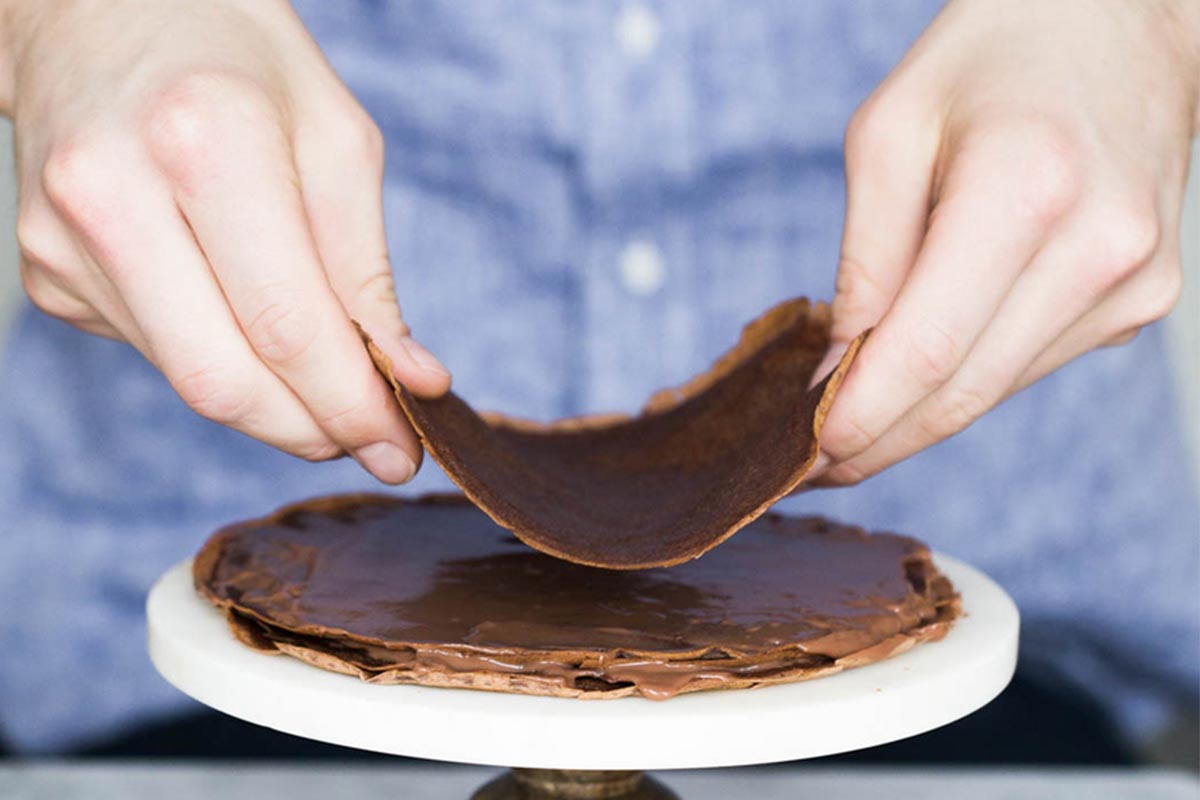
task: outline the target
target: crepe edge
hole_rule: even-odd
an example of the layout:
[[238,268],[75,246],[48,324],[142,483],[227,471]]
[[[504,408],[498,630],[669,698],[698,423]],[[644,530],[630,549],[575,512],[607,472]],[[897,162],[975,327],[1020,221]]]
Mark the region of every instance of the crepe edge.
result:
[[[565,686],[556,679],[529,674],[511,675],[483,671],[413,670],[391,669],[379,672],[366,670],[325,652],[290,644],[274,643],[278,654],[295,658],[312,666],[359,678],[365,682],[384,685],[418,685],[439,688],[458,688],[530,695],[560,697],[583,700],[607,700],[640,695],[637,685],[608,689],[583,689]],[[953,624],[954,618],[932,622],[908,633],[894,635],[865,650],[852,654],[820,667],[801,667],[757,677],[737,677],[726,679],[696,678],[675,692],[675,696],[702,691],[750,689],[817,679],[888,659],[908,651],[918,645],[943,639]]]
[[[273,655],[286,655],[318,668],[358,678],[364,682],[385,685],[418,685],[439,688],[457,688],[589,700],[602,700],[641,695],[636,685],[608,688],[586,689],[564,685],[562,679],[532,674],[506,674],[493,671],[473,670],[456,671],[425,666],[376,670],[367,669],[323,650],[270,639],[254,630],[247,620],[226,608],[226,619],[239,641],[260,640],[270,645],[261,652]],[[908,651],[918,645],[937,641],[945,637],[961,614],[961,598],[954,589],[934,619],[910,630],[892,635],[863,649],[818,666],[804,665],[759,676],[716,678],[697,677],[675,691],[675,696],[700,691],[746,689],[811,680],[889,659]],[[665,663],[693,663],[693,659],[662,658]]]
[[451,492],[430,492],[414,500],[381,492],[349,492],[309,498],[288,503],[263,516],[226,525],[210,535],[193,558],[191,568],[193,586],[206,600],[223,609],[229,602],[212,594],[206,585],[215,577],[226,541],[242,533],[268,525],[277,523],[290,514],[299,513],[321,513],[340,510],[348,505],[408,503],[417,502],[424,504],[459,505],[471,505],[461,493]]
[[[620,570],[632,570],[674,566],[702,556],[759,517],[778,501],[796,490],[812,468],[818,456],[820,432],[836,394],[870,330],[863,331],[850,342],[838,363],[827,377],[807,391],[821,393],[814,412],[810,450],[781,489],[701,549],[678,557],[641,562],[616,564],[583,558],[548,544],[533,532],[524,529],[492,508],[456,473],[454,458],[429,438],[411,406],[413,397],[395,377],[392,361],[356,320],[355,325],[377,369],[392,388],[394,396],[427,452],[469,499],[495,522],[532,548],[563,560],[591,567]],[[652,394],[637,417],[616,412],[569,417],[549,422],[540,422],[495,412],[476,412],[488,425],[528,433],[549,433],[600,429],[616,426],[644,416],[666,413],[711,387],[789,327],[802,319],[806,325],[816,325],[828,332],[832,322],[832,311],[829,304],[798,297],[779,302],[745,325],[737,342],[714,361],[708,369],[679,386],[660,390]]]
[[[274,640],[250,624],[254,619],[263,624],[289,630],[246,609],[238,608],[235,602],[215,595],[207,585],[215,576],[225,544],[232,537],[298,512],[319,513],[365,503],[421,503],[465,506],[471,503],[463,494],[438,492],[411,499],[380,493],[353,493],[324,496],[290,503],[265,516],[229,525],[210,535],[191,565],[195,590],[222,613],[234,636],[244,645],[266,655],[286,655],[316,667],[380,684],[409,684],[443,688],[463,688],[519,694],[564,697],[589,700],[618,698],[640,694],[636,685],[609,689],[583,689],[565,686],[558,679],[528,674],[503,674],[490,671],[461,671],[432,668],[369,670],[322,650]],[[932,570],[922,578],[944,588],[933,600],[936,615],[930,620],[821,666],[799,666],[766,675],[720,679],[698,678],[687,683],[676,694],[710,690],[741,689],[810,680],[890,658],[923,643],[941,640],[962,614],[960,593],[938,568],[927,545],[908,536],[919,548],[911,554]],[[425,643],[385,643],[347,633],[348,641],[377,646],[389,644],[419,650]],[[645,653],[668,662],[688,662],[697,660],[697,654]],[[565,650],[546,652],[548,659],[570,660],[585,651]],[[327,631],[316,633],[298,630],[291,633],[303,635],[328,635]]]

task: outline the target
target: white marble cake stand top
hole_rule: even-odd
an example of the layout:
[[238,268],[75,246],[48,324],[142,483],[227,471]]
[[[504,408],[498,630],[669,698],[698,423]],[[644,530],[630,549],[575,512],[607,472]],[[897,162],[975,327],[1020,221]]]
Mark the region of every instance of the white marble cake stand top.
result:
[[811,681],[746,690],[698,692],[658,703],[633,696],[604,702],[403,685],[375,685],[307,665],[290,657],[263,655],[236,641],[221,614],[193,591],[189,560],[166,572],[152,590],[147,601],[149,651],[156,668],[169,682],[204,704],[238,718],[303,737],[389,754],[498,766],[571,769],[661,769],[735,766],[808,758],[867,747],[915,735],[961,718],[989,702],[1007,685],[1015,667],[1019,621],[1017,609],[1006,593],[983,573],[950,557],[938,555],[934,560],[962,593],[965,613],[942,641],[918,646],[894,658]]

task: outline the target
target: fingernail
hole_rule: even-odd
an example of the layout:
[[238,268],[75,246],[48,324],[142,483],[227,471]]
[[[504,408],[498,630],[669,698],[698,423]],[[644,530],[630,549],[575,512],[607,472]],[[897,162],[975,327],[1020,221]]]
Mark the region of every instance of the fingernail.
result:
[[391,484],[401,484],[411,480],[416,471],[416,463],[400,447],[390,442],[383,441],[362,447],[355,452],[356,459],[379,480]]
[[444,376],[449,376],[449,372],[436,357],[414,339],[406,336],[401,339],[401,345],[411,360],[421,369]]

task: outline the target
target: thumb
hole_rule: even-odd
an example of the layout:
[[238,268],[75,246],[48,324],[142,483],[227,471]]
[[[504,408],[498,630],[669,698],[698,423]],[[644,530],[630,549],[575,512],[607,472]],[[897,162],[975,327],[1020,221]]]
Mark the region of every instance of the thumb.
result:
[[434,355],[414,338],[403,318],[396,298],[390,266],[384,260],[382,270],[378,270],[367,277],[357,295],[343,301],[350,316],[357,321],[391,361],[394,377],[411,392],[419,396],[432,398],[445,394],[451,386],[451,374]]

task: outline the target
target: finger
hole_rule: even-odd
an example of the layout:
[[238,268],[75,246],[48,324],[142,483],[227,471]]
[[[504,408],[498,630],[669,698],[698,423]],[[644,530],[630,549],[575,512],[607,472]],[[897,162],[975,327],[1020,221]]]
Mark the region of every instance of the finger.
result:
[[138,346],[144,341],[119,296],[42,194],[30,189],[37,201],[23,200],[17,223],[17,237],[20,250],[19,273],[23,288],[33,304],[42,311],[85,332]]
[[392,483],[406,482],[415,472],[421,453],[417,439],[369,358],[357,332],[329,284],[312,239],[287,138],[274,107],[251,88],[204,81],[167,103],[156,121],[153,146],[160,164],[172,181],[179,205],[191,226],[243,331],[259,358],[292,389],[328,436],[380,479]]
[[128,308],[109,281],[92,264],[88,270],[96,272],[84,287],[69,288],[47,271],[29,267],[23,258],[21,265],[21,276],[27,294],[35,306],[52,316],[88,333],[128,344],[145,353],[147,349],[147,340]]
[[[1074,215],[1059,235],[1042,249],[1028,269],[1020,277],[990,325],[964,363],[948,383],[912,408],[904,418],[861,454],[835,467],[822,478],[822,485],[853,484],[961,430],[1028,382],[1030,367],[1048,354],[1059,364],[1054,345],[1072,330],[1086,331],[1079,352],[1128,335],[1120,332],[1111,312],[1115,305],[1130,309],[1127,292],[1137,276],[1156,258],[1159,242],[1155,211],[1147,206],[1139,209],[1125,201],[1115,207],[1090,209]],[[1159,312],[1164,313],[1170,289],[1149,281],[1147,298],[1157,298]],[[1084,322],[1097,315],[1108,321],[1103,326]],[[1144,314],[1156,313],[1152,307],[1142,304]]]
[[1064,224],[1061,234],[1045,245],[1016,282],[989,325],[952,378],[909,410],[898,422],[861,453],[835,467],[821,477],[821,486],[854,484],[923,449],[960,432],[1011,393],[1024,371],[1056,340],[1110,294],[1116,284],[1144,264],[1149,255],[1142,233],[1122,233],[1123,220],[1081,212]]
[[1131,341],[1142,327],[1166,316],[1180,298],[1183,282],[1177,253],[1165,253],[1157,256],[1145,267],[1124,280],[1111,294],[1071,325],[1025,369],[1010,389],[1009,394],[1019,391],[1073,360],[1098,347],[1122,345]]
[[103,181],[104,187],[74,187],[69,204],[62,204],[77,223],[89,256],[113,283],[113,293],[120,296],[142,340],[133,342],[160,370],[188,405],[204,416],[297,455],[316,460],[336,456],[341,450],[326,436],[292,392],[258,360],[242,334],[208,266],[174,203],[168,188],[150,167],[123,167],[120,176]]
[[449,390],[451,378],[445,367],[411,336],[400,311],[388,254],[382,208],[383,148],[381,135],[372,121],[357,106],[347,102],[347,113],[316,115],[327,127],[304,132],[297,137],[296,156],[305,206],[320,258],[325,266],[331,287],[352,319],[356,320],[391,359],[395,377],[410,390],[421,396],[437,397]]
[[847,129],[845,142],[846,192],[846,213],[834,300],[831,350],[814,374],[814,383],[823,379],[837,364],[850,341],[862,331],[875,325],[889,308],[912,265],[921,243],[930,202],[931,180],[937,148],[937,132],[915,123],[898,124],[874,97],[857,110]]
[[21,257],[19,267],[20,278],[25,292],[35,307],[47,314],[77,327],[89,326],[94,327],[103,326],[111,330],[100,314],[91,304],[60,284],[45,271],[33,266],[26,258]]
[[844,462],[863,452],[926,396],[936,391],[956,373],[1018,278],[1073,201],[1078,190],[1052,147],[1032,148],[1026,138],[1014,154],[1008,137],[990,134],[977,142],[966,143],[948,172],[940,204],[931,217],[929,228],[911,275],[885,317],[865,343],[827,419],[821,445],[835,463]]
[[160,370],[187,405],[201,415],[292,454],[315,461],[338,457],[343,449],[323,431],[294,393],[258,359],[241,331],[198,245],[164,187],[155,220],[139,236],[137,247],[109,255],[122,261],[109,263],[106,268],[120,280],[120,288],[145,333],[147,358]]

